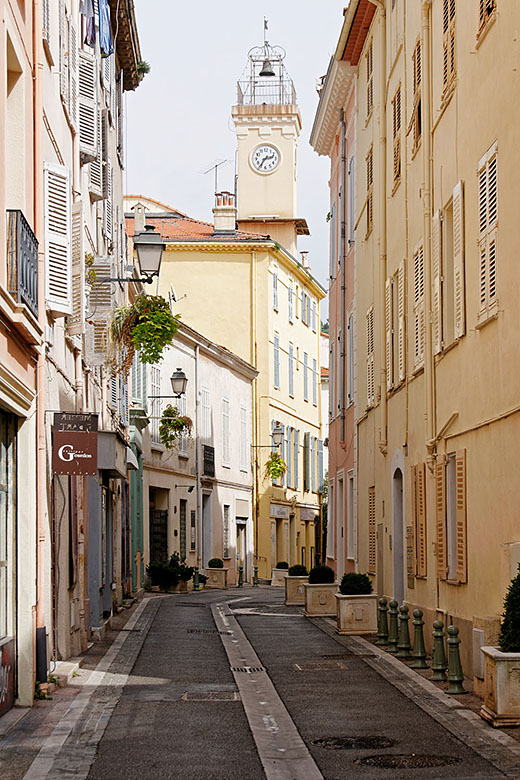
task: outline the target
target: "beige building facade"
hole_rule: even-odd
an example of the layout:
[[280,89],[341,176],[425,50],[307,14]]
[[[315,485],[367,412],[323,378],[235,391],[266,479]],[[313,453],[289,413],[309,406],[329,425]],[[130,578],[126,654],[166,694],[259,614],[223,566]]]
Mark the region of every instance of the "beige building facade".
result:
[[[356,94],[356,186],[353,212],[356,249],[354,296],[356,316],[356,405],[358,540],[357,569],[372,573],[377,592],[425,611],[429,638],[434,618],[459,626],[465,672],[481,674],[479,645],[493,643],[506,588],[518,565],[520,533],[516,510],[518,486],[513,448],[518,431],[518,418],[516,267],[513,258],[518,226],[511,204],[520,158],[506,118],[518,96],[513,35],[517,14],[510,3],[422,2],[352,0],[346,12],[336,54],[338,65],[353,70]],[[371,17],[360,39],[360,19]]]

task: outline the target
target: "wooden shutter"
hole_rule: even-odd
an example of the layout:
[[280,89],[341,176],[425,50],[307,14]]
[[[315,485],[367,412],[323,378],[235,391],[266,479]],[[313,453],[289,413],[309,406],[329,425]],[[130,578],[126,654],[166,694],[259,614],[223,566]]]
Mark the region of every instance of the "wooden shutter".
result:
[[441,218],[439,209],[434,215],[432,221],[432,332],[433,350],[434,354],[439,354],[442,349],[442,322],[441,277],[442,273],[441,258]]
[[447,580],[447,556],[446,535],[446,460],[444,456],[438,456],[435,466],[436,498],[436,544],[437,574],[440,580]]
[[453,247],[454,269],[454,312],[455,334],[456,338],[462,337],[465,332],[465,297],[464,292],[465,288],[464,273],[464,216],[463,183],[459,181],[453,191]]
[[67,329],[70,335],[75,335],[83,333],[85,328],[85,270],[83,237],[84,239],[83,220],[83,205],[81,201],[72,205],[72,312],[67,321]]
[[68,111],[69,121],[72,129],[75,133],[78,128],[78,39],[77,30],[71,18],[68,24],[68,59],[69,79],[68,102]]
[[97,65],[95,57],[86,51],[79,50],[79,125],[80,151],[83,162],[96,160],[98,153],[98,117],[97,94]]
[[89,171],[88,180],[89,192],[91,201],[96,201],[104,199],[103,184],[103,156],[101,139],[102,135],[101,126],[101,112],[97,111],[97,139],[98,139],[96,159],[89,164]]
[[310,456],[310,433],[304,433],[304,456],[303,487],[304,491],[308,491],[310,488],[310,473],[311,469]]
[[288,364],[289,376],[289,395],[294,397],[294,348],[292,344],[289,344],[288,353],[288,358],[289,366]]
[[111,375],[109,382],[109,405],[113,411],[118,412],[118,379],[117,375]]
[[480,297],[479,320],[483,320],[494,314],[497,308],[496,268],[497,258],[498,211],[497,164],[497,148],[495,144],[479,162],[478,181],[479,215],[479,253],[480,275]]
[[461,450],[456,452],[455,457],[456,483],[456,572],[457,580],[462,583],[467,583],[467,520],[466,497],[466,450]]
[[376,512],[375,487],[373,486],[368,488],[368,572],[375,575],[376,569]]
[[273,307],[277,312],[278,310],[278,276],[276,271],[274,271],[273,274]]
[[123,167],[124,157],[124,110],[123,87],[123,73],[121,70],[119,77],[116,82],[116,102],[115,106],[116,114],[116,142],[117,152],[119,156],[121,166]]
[[425,467],[425,463],[417,464],[415,469],[416,479],[416,520],[415,529],[416,551],[416,573],[418,577],[426,577],[427,573],[427,527],[426,522]]
[[289,322],[293,322],[293,289],[291,285],[288,288],[288,318]]
[[317,457],[317,438],[312,436],[311,441],[311,489],[313,493],[317,493],[317,481],[316,477]]
[[69,169],[63,166],[46,163],[44,167],[44,202],[45,238],[46,300],[48,307],[56,313],[65,314],[70,314],[72,310],[72,272],[71,241],[71,178]]
[[322,495],[324,488],[324,479],[323,456],[323,441],[320,439],[318,439],[318,492]]
[[386,355],[386,378],[387,390],[391,390],[393,386],[393,355],[392,332],[393,315],[392,306],[392,283],[390,278],[387,278],[385,284],[385,333]]
[[295,429],[294,432],[294,459],[293,463],[294,471],[294,484],[293,486],[297,491],[299,482],[299,460],[298,456],[299,452],[299,431]]
[[424,360],[425,332],[424,289],[424,253],[422,244],[414,254],[414,367],[417,368],[423,364]]
[[59,5],[59,57],[60,79],[60,94],[63,105],[67,108],[69,100],[68,89],[69,91],[69,76],[68,69],[69,65],[68,54],[68,21],[65,4],[64,0],[60,0]]
[[229,399],[223,398],[222,401],[222,436],[223,442],[222,457],[224,463],[229,464],[231,459],[230,436],[230,403]]
[[406,309],[406,289],[405,262],[403,259],[399,265],[398,274],[398,279],[397,283],[398,287],[397,293],[398,323],[398,362],[399,382],[405,381],[406,376],[406,327],[405,323]]
[[106,197],[104,203],[104,233],[109,245],[113,242],[114,225],[113,212],[113,169],[111,163],[105,163],[104,172],[106,172]]
[[[85,343],[86,347],[86,353],[85,357],[88,364],[94,366],[101,366],[105,364],[106,358],[108,339],[107,325],[112,311],[112,287],[110,283],[98,282],[94,281],[91,287],[88,302],[88,319],[90,323],[86,329]],[[96,256],[91,269],[99,279],[112,276],[112,265],[111,258],[107,256],[102,257]]]
[[367,328],[367,406],[372,406],[375,401],[375,378],[374,355],[374,310],[372,306],[368,311],[366,316]]
[[277,333],[274,336],[274,387],[278,389],[280,386],[280,375],[279,352],[279,337]]

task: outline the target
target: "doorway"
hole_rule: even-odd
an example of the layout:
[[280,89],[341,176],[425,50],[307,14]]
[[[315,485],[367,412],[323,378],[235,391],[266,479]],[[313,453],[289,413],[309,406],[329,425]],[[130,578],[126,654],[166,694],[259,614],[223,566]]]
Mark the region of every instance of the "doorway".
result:
[[203,543],[202,556],[204,567],[206,567],[208,561],[213,557],[212,532],[211,494],[203,494],[202,499],[202,539]]
[[[243,577],[244,581],[248,580],[247,557],[246,552],[247,548],[246,543],[246,528],[247,518],[236,517],[236,549],[237,567],[243,567]],[[237,582],[238,580],[238,571],[237,573]]]
[[392,511],[392,536],[393,558],[393,597],[397,600],[399,605],[403,603],[405,595],[404,540],[403,492],[403,473],[399,467],[394,471],[392,483],[392,494],[393,498]]
[[336,558],[337,576],[338,580],[342,577],[345,571],[345,540],[344,536],[345,532],[344,513],[344,500],[343,477],[337,479],[337,489],[335,507],[336,505],[336,531],[337,549]]

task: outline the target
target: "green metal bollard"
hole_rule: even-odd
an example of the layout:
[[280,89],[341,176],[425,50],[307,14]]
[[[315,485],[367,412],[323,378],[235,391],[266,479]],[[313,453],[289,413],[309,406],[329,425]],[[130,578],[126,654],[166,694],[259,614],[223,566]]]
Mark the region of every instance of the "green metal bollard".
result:
[[414,643],[412,655],[415,661],[411,664],[411,668],[418,669],[423,669],[428,668],[426,661],[426,654],[423,631],[424,622],[422,619],[423,615],[423,611],[419,609],[415,609],[413,613],[414,618],[413,622],[414,628]]
[[243,587],[243,566],[239,566],[238,589]]
[[254,587],[258,587],[258,566],[254,566],[253,586]]
[[194,582],[194,588],[192,588],[196,591],[198,591],[200,587],[199,582],[199,571],[198,567],[195,567],[194,572],[193,578]]
[[403,604],[399,609],[399,638],[396,657],[403,658],[409,658],[411,649],[408,623],[409,619],[409,607]]
[[388,613],[387,600],[384,598],[379,599],[378,616],[378,638],[375,643],[377,645],[386,645],[388,642],[388,630],[387,611]]
[[459,630],[456,626],[450,625],[447,630],[448,636],[447,642],[448,644],[448,678],[449,686],[447,692],[449,694],[463,694],[468,693],[463,686],[464,676],[461,664],[459,646],[461,641],[458,636]]
[[389,631],[387,652],[393,654],[397,653],[398,637],[398,602],[394,599],[389,602]]
[[444,625],[442,621],[436,619],[433,623],[434,632],[433,630],[432,634],[434,638],[434,643],[432,659],[432,669],[434,673],[430,680],[437,681],[447,681],[446,672],[447,665],[444,644]]

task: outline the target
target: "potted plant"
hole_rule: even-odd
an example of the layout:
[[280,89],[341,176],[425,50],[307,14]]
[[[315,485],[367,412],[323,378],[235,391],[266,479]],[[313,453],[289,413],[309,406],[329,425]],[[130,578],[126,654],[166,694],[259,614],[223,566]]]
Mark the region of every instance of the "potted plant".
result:
[[151,586],[162,591],[168,591],[174,588],[178,585],[180,578],[178,571],[170,567],[169,561],[154,561],[149,563],[146,568],[146,572],[151,582]]
[[481,650],[484,656],[484,688],[485,692],[484,703],[480,712],[481,716],[496,727],[520,726],[520,679],[518,672],[520,665],[520,564],[519,571],[512,581],[505,596],[501,627],[498,639],[499,648],[484,645]]
[[152,296],[143,293],[137,296],[132,304],[115,309],[108,328],[110,344],[107,360],[114,374],[120,373],[127,378],[133,361],[135,350],[139,351],[140,362],[154,364],[160,360],[164,349],[172,344],[174,336],[178,329],[178,315],[173,316],[168,302],[161,296]]
[[308,572],[306,567],[301,564],[296,564],[288,568],[288,576],[285,577],[285,605],[303,605],[305,602],[305,594],[304,583],[308,582]]
[[188,588],[188,582],[193,578],[194,568],[188,565],[185,558],[181,558],[179,552],[174,552],[171,556],[168,564],[170,568],[176,575],[178,579],[178,583],[177,590],[180,592],[187,592]]
[[286,464],[279,453],[280,452],[271,452],[265,464],[265,470],[264,477],[265,479],[276,480],[283,478],[286,471]]
[[305,597],[305,607],[304,611],[306,616],[328,616],[332,617],[336,615],[336,605],[334,597],[338,587],[333,569],[325,565],[321,565],[313,567],[309,574],[308,582],[304,583]]
[[184,433],[190,434],[193,424],[191,418],[185,415],[181,415],[178,409],[170,404],[168,404],[163,412],[159,426],[159,436],[162,443],[167,449],[174,449],[179,438]]
[[377,594],[373,594],[373,589],[371,581],[367,574],[348,572],[343,575],[340,585],[339,593],[334,595],[337,601],[337,633],[342,634],[368,634],[377,632]]
[[276,563],[276,566],[272,569],[271,580],[271,586],[283,586],[288,569],[290,565],[285,561],[280,561]]
[[206,568],[207,581],[205,586],[208,588],[227,588],[227,576],[228,570],[224,566],[223,560],[219,558],[213,558],[208,561]]

